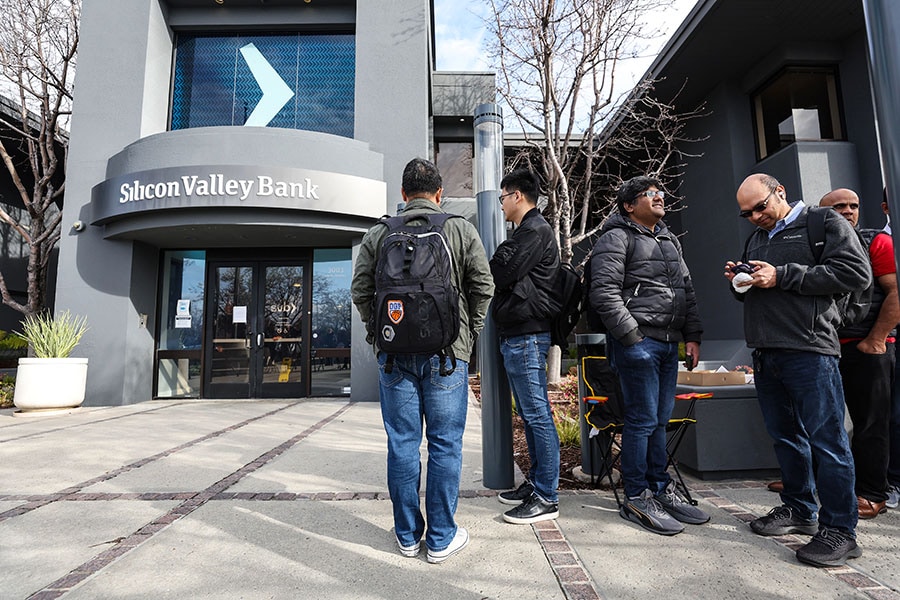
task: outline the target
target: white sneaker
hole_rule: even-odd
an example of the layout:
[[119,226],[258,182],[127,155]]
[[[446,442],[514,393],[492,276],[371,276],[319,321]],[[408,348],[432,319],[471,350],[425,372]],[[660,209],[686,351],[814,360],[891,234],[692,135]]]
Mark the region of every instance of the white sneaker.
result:
[[444,550],[438,551],[434,551],[428,548],[427,559],[428,563],[436,564],[442,562],[453,555],[465,548],[469,541],[469,536],[467,530],[462,527],[458,527],[456,534],[448,546]]
[[885,503],[885,506],[891,509],[896,509],[900,503],[900,486],[895,485],[891,485],[888,489],[888,498]]
[[408,546],[402,545],[398,538],[395,537],[400,552],[404,557],[408,557],[412,558],[418,556],[421,546],[421,540],[412,545]]

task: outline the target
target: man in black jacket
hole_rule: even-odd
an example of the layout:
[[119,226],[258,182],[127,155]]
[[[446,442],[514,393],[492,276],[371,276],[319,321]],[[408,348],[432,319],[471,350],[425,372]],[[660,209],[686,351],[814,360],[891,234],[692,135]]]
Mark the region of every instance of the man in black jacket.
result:
[[841,327],[838,331],[841,347],[839,364],[845,401],[853,426],[851,445],[856,478],[855,485],[859,518],[870,519],[886,511],[885,503],[888,499],[888,467],[889,461],[891,398],[895,360],[896,325],[900,320],[900,306],[892,237],[882,229],[858,229],[860,199],[854,191],[841,187],[828,193],[819,202],[820,206],[833,208],[858,230],[867,248],[874,279],[871,303],[868,311],[858,323]]
[[[748,239],[742,261],[753,268],[748,281],[734,284],[736,262],[726,261],[724,275],[741,294],[744,308],[744,331],[748,347],[753,348],[755,389],[767,430],[773,441],[783,480],[782,504],[749,524],[759,536],[780,536],[801,532],[814,538],[795,552],[798,560],[816,566],[839,566],[863,553],[856,543],[858,508],[854,492],[855,472],[847,435],[843,426],[845,405],[839,368],[840,344],[837,330],[843,318],[835,297],[871,285],[871,270],[866,253],[851,225],[841,216],[829,210],[824,213],[824,239],[820,256],[814,251],[808,225],[813,211],[801,201],[787,202],[785,186],[769,174],[751,174],[740,184],[736,196],[740,217],[748,219],[757,228]],[[818,467],[813,474],[813,459]]]
[[513,222],[517,227],[511,238],[499,245],[490,263],[496,289],[492,309],[500,337],[500,349],[518,413],[523,420],[531,464],[527,480],[516,490],[500,493],[499,502],[516,506],[502,515],[505,521],[519,525],[558,518],[559,441],[547,393],[546,360],[550,345],[551,314],[549,296],[559,268],[559,250],[552,229],[536,208],[539,186],[537,178],[529,170],[521,169],[508,174],[501,182],[500,203],[507,221]]
[[683,260],[679,242],[661,219],[665,214],[664,194],[658,181],[641,175],[626,181],[617,192],[618,213],[609,217],[592,252],[589,310],[597,312],[607,331],[607,353],[620,381],[625,414],[622,437],[621,470],[627,499],[620,511],[620,516],[660,535],[676,535],[684,529],[682,523],[701,524],[709,521],[709,516],[684,498],[667,472],[666,428],[674,407],[678,365],[679,342],[684,342],[688,359],[695,364],[699,357],[702,329],[690,274]]

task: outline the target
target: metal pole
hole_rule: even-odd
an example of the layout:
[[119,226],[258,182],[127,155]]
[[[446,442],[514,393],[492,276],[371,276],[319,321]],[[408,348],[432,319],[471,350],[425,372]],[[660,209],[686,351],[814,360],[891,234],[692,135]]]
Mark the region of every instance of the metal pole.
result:
[[[890,214],[894,216],[891,226],[896,229],[900,212],[900,37],[896,34],[900,29],[900,3],[895,0],[863,0],[869,51],[868,56],[869,68],[876,114],[876,119],[884,180],[888,189]],[[899,260],[900,244],[894,244],[895,259]]]
[[[514,479],[512,446],[511,395],[506,374],[499,351],[499,339],[492,316],[488,314],[478,344],[479,369],[481,374],[483,480],[485,487],[493,489],[507,489],[513,487]],[[492,256],[497,247],[506,237],[505,220],[498,201],[503,164],[502,110],[497,104],[483,104],[476,107],[474,114],[474,174],[479,232],[488,256]]]

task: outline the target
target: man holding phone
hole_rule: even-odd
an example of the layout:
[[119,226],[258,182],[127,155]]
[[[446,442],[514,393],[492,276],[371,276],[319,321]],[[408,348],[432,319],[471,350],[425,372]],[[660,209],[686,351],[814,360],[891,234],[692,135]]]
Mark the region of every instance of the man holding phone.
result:
[[693,368],[699,358],[702,329],[691,277],[683,258],[680,244],[661,219],[665,216],[664,194],[657,179],[641,176],[625,182],[617,193],[618,214],[611,215],[604,225],[590,261],[589,310],[598,314],[607,331],[607,354],[621,384],[625,416],[622,436],[621,469],[627,499],[619,512],[622,517],[660,535],[675,535],[684,529],[682,523],[701,524],[710,520],[706,513],[686,501],[667,472],[666,426],[673,412],[677,378],[679,341],[685,343],[687,368]]
[[[773,177],[763,173],[747,176],[736,193],[739,215],[757,227],[747,240],[741,263],[726,261],[724,273],[744,305],[744,330],[748,347],[753,348],[754,378],[758,402],[780,466],[783,480],[782,505],[750,523],[750,528],[760,536],[813,535],[812,541],[796,550],[797,560],[819,567],[839,566],[863,553],[856,543],[857,503],[854,491],[854,464],[844,426],[844,397],[839,369],[840,343],[837,330],[843,318],[834,297],[871,284],[871,271],[865,251],[851,225],[833,210],[807,208],[802,201],[787,202],[785,188]],[[824,240],[818,257],[808,229],[815,211],[823,211]],[[753,267],[748,281],[735,285],[740,263]]]

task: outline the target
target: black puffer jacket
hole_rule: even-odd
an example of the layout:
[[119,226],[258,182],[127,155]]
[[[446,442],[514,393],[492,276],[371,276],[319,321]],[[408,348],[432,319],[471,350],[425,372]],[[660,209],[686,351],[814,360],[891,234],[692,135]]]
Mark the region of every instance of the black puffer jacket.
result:
[[[683,260],[679,242],[661,220],[653,233],[626,217],[616,214],[609,217],[592,252],[589,309],[598,313],[609,334],[627,346],[635,343],[645,336],[662,341],[683,341],[700,342],[702,331],[695,294],[688,269]],[[633,238],[632,249],[628,252],[629,236]]]
[[551,311],[549,301],[549,293],[554,284],[559,267],[559,250],[552,229],[535,207],[525,215],[511,237],[499,245],[490,261],[490,268],[494,279],[495,289],[492,311],[500,335],[508,337],[550,331]]

